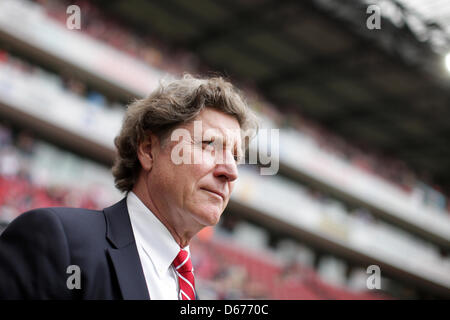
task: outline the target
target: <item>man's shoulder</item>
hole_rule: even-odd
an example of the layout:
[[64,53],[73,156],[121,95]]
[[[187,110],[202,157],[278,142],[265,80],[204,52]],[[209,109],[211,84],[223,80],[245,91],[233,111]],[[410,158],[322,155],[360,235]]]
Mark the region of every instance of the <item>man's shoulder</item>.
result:
[[43,207],[41,208],[37,208],[24,212],[11,222],[7,229],[11,229],[10,227],[18,228],[22,229],[23,228],[38,230],[58,229],[64,233],[83,235],[89,230],[105,229],[105,221],[104,216],[101,210],[91,210],[82,208],[62,207]]
[[39,219],[43,220],[48,219],[55,219],[59,220],[64,223],[75,223],[80,222],[87,219],[91,221],[95,220],[99,220],[103,219],[103,215],[101,210],[94,210],[81,208],[67,207],[44,207],[40,208],[36,208],[23,213],[19,218],[24,219],[28,219],[35,218],[32,220]]
[[55,215],[59,218],[64,219],[94,219],[102,216],[102,210],[97,210],[81,208],[69,207],[45,207],[32,210],[36,213],[49,212]]

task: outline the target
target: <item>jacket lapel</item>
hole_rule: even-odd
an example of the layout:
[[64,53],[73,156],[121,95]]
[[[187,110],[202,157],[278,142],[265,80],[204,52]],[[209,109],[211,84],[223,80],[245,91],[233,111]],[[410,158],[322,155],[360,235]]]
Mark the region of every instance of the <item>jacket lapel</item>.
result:
[[123,299],[128,300],[148,300],[149,296],[147,287],[135,241],[130,220],[125,198],[114,205],[103,210],[105,216],[107,228],[106,235],[113,247],[106,249],[111,259],[119,284]]

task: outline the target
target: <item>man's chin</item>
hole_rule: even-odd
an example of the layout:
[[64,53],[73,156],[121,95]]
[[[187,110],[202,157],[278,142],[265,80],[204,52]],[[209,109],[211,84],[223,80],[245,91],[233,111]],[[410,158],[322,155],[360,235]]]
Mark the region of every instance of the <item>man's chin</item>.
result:
[[215,209],[213,210],[207,210],[200,212],[199,211],[196,215],[197,221],[201,224],[205,226],[215,226],[219,221],[222,213],[219,209]]

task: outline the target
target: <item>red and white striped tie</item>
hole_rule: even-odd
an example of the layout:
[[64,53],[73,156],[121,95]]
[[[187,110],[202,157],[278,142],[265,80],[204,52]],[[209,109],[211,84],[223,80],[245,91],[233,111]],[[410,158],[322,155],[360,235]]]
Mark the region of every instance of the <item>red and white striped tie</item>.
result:
[[185,249],[181,249],[179,253],[175,259],[174,258],[173,264],[178,280],[180,290],[179,295],[180,300],[195,300],[195,285],[194,280],[193,267],[191,262],[190,255]]

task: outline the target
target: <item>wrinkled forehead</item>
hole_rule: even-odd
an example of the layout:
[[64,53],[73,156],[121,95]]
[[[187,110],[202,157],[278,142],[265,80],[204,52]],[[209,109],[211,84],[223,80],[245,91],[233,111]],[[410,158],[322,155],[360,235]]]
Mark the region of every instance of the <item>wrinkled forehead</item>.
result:
[[192,124],[192,128],[194,131],[194,133],[201,133],[204,138],[214,138],[221,139],[227,142],[232,143],[237,143],[241,138],[241,129],[238,123],[234,123],[220,122],[219,121],[215,122],[201,119],[199,120],[194,120]]
[[216,147],[222,146],[221,148],[231,149],[235,155],[243,156],[248,145],[246,138],[247,132],[242,131],[239,123],[236,117],[211,108],[206,108],[195,118],[187,122],[178,125],[170,131],[169,136],[171,141],[175,143],[182,137],[184,141],[190,141],[190,143],[198,144],[207,141],[213,140]]
[[241,128],[237,119],[233,116],[208,108],[197,116],[190,124],[190,128],[196,136],[201,134],[202,139],[211,139],[209,138],[219,139],[228,145],[228,147],[240,147],[242,134],[241,133]]

